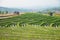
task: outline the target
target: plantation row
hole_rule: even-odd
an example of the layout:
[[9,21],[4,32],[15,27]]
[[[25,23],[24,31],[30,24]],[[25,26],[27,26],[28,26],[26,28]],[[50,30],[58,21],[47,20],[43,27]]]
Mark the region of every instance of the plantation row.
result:
[[17,25],[21,26],[26,24],[33,25],[48,26],[54,26],[52,27],[60,26],[60,18],[56,17],[43,15],[35,13],[28,13],[18,16],[10,18],[2,19],[0,19],[0,26],[3,27],[3,26],[6,27],[14,25],[14,26]]

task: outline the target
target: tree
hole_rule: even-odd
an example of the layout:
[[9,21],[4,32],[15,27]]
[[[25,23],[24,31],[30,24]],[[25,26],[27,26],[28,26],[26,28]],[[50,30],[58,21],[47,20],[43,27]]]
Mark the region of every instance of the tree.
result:
[[53,16],[53,14],[54,13],[50,12],[50,16]]
[[1,14],[4,14],[4,11],[2,11]]
[[1,15],[1,10],[0,13]]
[[8,14],[8,11],[6,11],[6,14]]
[[15,11],[14,14],[19,15],[19,12],[17,11]]
[[49,11],[48,10],[48,14],[51,16],[53,16],[53,12]]

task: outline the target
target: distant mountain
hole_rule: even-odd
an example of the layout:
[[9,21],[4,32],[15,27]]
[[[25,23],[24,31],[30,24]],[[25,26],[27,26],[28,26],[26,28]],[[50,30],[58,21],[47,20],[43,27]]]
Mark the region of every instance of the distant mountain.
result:
[[16,11],[23,12],[27,12],[32,10],[26,9],[22,9],[24,8],[19,9],[15,8],[12,8],[0,7],[0,11],[5,11],[12,12]]
[[10,8],[4,7],[0,7],[0,11],[5,11],[12,12],[16,11],[23,12],[29,12],[34,11],[38,11],[42,10],[42,12],[45,11],[49,11],[47,10],[54,11],[60,11],[60,7],[56,7],[48,8],[43,9],[43,10],[39,8],[37,9],[31,9],[19,8],[21,9],[14,8]]
[[8,8],[4,7],[0,7],[0,11],[10,11],[8,12],[20,11],[20,9]]

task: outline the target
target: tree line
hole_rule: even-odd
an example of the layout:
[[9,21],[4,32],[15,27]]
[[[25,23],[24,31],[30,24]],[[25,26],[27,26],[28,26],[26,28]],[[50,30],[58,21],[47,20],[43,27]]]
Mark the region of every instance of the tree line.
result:
[[[10,12],[6,11],[0,11],[0,14],[8,14]],[[48,14],[51,16],[53,16],[53,12],[48,11]],[[19,15],[19,13],[21,12],[17,11],[12,12],[17,15]]]
[[[0,14],[9,14],[9,12],[7,11],[0,11]],[[17,15],[19,15],[20,12],[16,11],[12,12]]]
[[0,14],[8,14],[8,11],[0,11]]

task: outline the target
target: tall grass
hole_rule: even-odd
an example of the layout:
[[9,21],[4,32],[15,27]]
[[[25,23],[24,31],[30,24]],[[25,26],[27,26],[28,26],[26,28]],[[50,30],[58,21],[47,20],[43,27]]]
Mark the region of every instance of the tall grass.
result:
[[36,25],[32,25],[20,26],[17,25],[15,26],[6,27],[2,28],[4,27],[0,28],[0,40],[60,40],[60,27],[55,28],[57,27],[44,27],[43,25],[43,27]]

